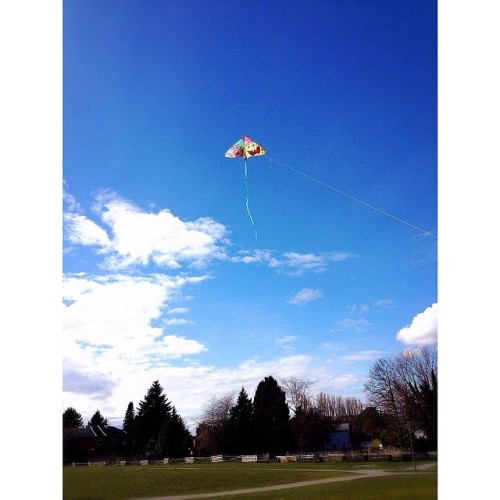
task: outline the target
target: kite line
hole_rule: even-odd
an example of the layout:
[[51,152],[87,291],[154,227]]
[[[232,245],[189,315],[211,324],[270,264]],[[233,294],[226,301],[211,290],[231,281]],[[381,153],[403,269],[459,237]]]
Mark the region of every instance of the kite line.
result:
[[374,206],[342,191],[326,183],[308,175],[268,156],[270,163],[270,167],[273,162],[278,164],[306,178],[323,186],[365,206],[385,215],[395,220],[413,228],[436,239],[437,239],[437,236],[421,228],[402,219],[397,217],[390,213]]

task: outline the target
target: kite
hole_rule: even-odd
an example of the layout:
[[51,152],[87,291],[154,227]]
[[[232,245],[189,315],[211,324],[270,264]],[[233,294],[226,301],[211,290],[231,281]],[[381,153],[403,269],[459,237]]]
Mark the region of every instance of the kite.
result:
[[257,239],[257,233],[253,219],[249,208],[248,185],[247,159],[250,157],[264,155],[267,151],[261,146],[248,137],[244,136],[230,147],[225,154],[225,157],[234,158],[243,157],[245,161],[244,164],[245,180],[246,206],[247,212],[254,229],[256,241]]

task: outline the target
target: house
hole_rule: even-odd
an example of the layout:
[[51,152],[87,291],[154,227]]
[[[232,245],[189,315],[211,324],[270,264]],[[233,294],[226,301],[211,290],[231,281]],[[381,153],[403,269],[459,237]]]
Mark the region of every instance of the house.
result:
[[123,450],[127,443],[127,435],[125,431],[112,426],[87,425],[87,427],[77,428],[66,428],[63,432],[63,443],[64,459],[71,461],[83,461],[93,459],[104,456],[112,456],[118,454]]
[[340,423],[342,424],[337,424],[329,435],[328,441],[325,444],[325,448],[328,450],[347,450],[352,448],[351,440],[350,423]]

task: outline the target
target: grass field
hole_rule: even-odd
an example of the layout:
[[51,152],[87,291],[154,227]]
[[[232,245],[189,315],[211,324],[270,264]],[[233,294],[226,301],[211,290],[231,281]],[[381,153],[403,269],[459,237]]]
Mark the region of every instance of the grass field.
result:
[[[380,477],[367,477],[362,479],[278,490],[220,497],[228,500],[232,498],[265,500],[270,499],[304,500],[323,499],[362,500],[375,499],[428,500],[437,498],[437,472],[431,473],[414,472],[411,463],[286,463],[225,463],[212,464],[190,464],[134,466],[95,466],[63,467],[63,492],[65,500],[125,499],[221,492],[345,476],[360,470],[383,470],[392,471],[392,475]],[[403,469],[411,474],[398,475]],[[419,469],[426,462],[418,462]]]

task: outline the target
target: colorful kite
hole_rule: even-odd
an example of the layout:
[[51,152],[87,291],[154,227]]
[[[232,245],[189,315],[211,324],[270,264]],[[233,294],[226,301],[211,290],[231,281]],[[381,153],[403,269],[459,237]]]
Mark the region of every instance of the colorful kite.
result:
[[245,161],[244,164],[245,180],[246,202],[246,208],[251,222],[254,227],[255,239],[257,239],[257,233],[253,219],[249,209],[248,186],[247,159],[252,156],[258,156],[266,154],[266,149],[261,146],[244,135],[243,137],[230,147],[225,154],[226,157],[233,158],[243,157]]
[[226,153],[225,156],[229,158],[244,157],[246,161],[246,159],[252,156],[264,155],[266,151],[263,147],[253,141],[249,138],[243,135],[242,139],[238,140],[234,145],[232,145]]

